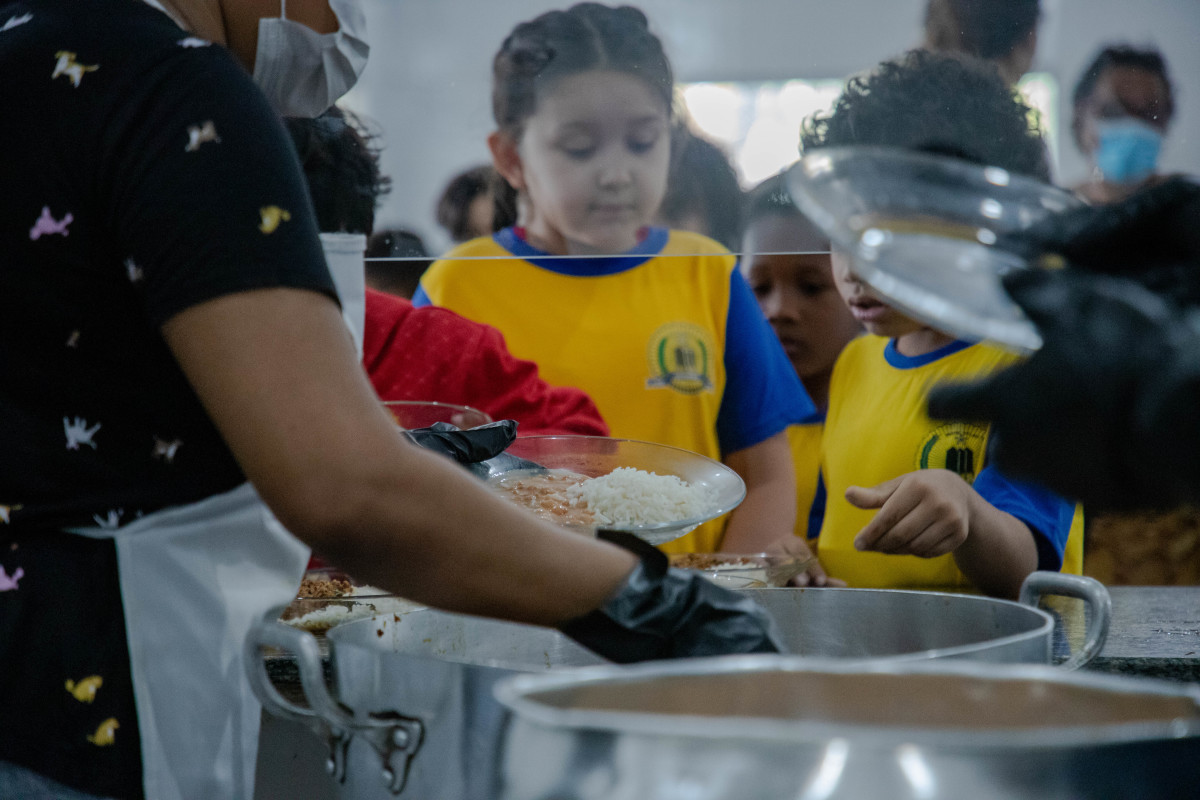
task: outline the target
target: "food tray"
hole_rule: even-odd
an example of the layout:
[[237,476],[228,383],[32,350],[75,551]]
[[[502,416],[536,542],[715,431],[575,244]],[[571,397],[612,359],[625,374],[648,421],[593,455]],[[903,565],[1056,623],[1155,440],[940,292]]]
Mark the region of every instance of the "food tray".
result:
[[736,554],[720,553],[710,554],[688,553],[669,556],[672,566],[700,571],[719,584],[731,588],[758,588],[786,586],[790,579],[804,571],[812,561],[812,557],[804,558],[789,555],[761,553],[753,554]]

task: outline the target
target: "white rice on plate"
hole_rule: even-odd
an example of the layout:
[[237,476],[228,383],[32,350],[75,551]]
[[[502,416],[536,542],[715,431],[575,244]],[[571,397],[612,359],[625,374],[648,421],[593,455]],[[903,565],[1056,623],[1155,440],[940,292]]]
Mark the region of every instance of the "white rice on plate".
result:
[[582,500],[595,515],[599,524],[619,526],[639,526],[671,523],[707,515],[714,503],[711,490],[706,487],[691,484],[673,475],[661,475],[630,467],[620,467],[606,475],[586,480],[564,490],[571,500]]

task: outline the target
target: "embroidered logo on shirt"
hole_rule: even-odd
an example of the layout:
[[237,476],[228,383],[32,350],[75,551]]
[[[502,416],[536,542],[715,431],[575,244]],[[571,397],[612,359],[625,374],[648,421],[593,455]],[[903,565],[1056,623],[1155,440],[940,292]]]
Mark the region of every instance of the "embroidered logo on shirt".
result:
[[112,746],[115,742],[115,732],[120,726],[116,719],[110,717],[101,723],[94,734],[90,734],[86,737],[89,742],[97,746]]
[[208,142],[218,143],[222,142],[216,130],[215,125],[212,120],[206,120],[200,125],[189,125],[187,129],[189,141],[185,148],[185,152],[194,152],[200,149],[201,144]]
[[44,235],[61,235],[65,237],[69,235],[68,226],[74,221],[73,214],[69,212],[60,220],[54,219],[48,206],[44,206],[41,213],[29,233],[29,238],[34,242]]
[[144,275],[142,268],[131,258],[127,258],[124,262],[128,278],[131,283],[138,283],[143,279]]
[[184,48],[198,48],[210,46],[212,42],[196,37],[187,37],[177,42],[177,45]]
[[945,469],[956,473],[972,484],[982,465],[987,433],[986,427],[959,422],[955,422],[940,426],[932,431],[922,443],[918,451],[916,461],[917,469]]
[[68,51],[58,51],[55,55],[57,59],[56,65],[51,77],[52,80],[62,76],[68,77],[75,88],[78,88],[85,74],[99,69],[99,65],[87,65],[76,62],[76,53]]
[[78,702],[91,703],[95,700],[97,692],[103,683],[102,677],[97,675],[92,675],[80,680],[78,683],[69,679],[65,681],[65,688]]
[[23,15],[10,17],[0,29],[0,33],[5,32],[24,24],[27,23],[33,19],[33,16],[30,12]]
[[9,506],[0,504],[0,523],[9,524],[11,520],[11,512],[23,507],[20,505],[15,505]]
[[11,576],[6,573],[4,568],[0,565],[0,592],[18,590],[18,582],[25,574],[23,567],[17,567],[14,571]]
[[66,440],[66,450],[78,450],[81,445],[86,445],[97,450],[97,445],[92,439],[101,426],[100,422],[88,429],[86,421],[76,416],[72,422],[64,416],[63,421]]
[[271,205],[260,208],[261,222],[258,228],[261,232],[268,235],[273,233],[279,226],[282,222],[290,220],[290,212],[277,206]]
[[646,388],[669,388],[683,394],[691,395],[714,390],[714,385],[711,378],[712,361],[717,350],[715,340],[711,332],[693,323],[678,321],[665,324],[654,331],[647,344],[647,365],[651,375],[646,382]]

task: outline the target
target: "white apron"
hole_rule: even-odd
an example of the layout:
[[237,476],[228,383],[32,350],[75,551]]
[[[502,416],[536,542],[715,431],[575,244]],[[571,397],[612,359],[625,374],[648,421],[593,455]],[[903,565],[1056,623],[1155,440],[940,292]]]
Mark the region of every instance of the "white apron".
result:
[[188,506],[175,507],[149,514],[119,529],[77,529],[73,533],[115,541],[141,742],[145,794],[148,800],[252,800],[261,707],[248,685],[242,651],[249,628],[265,611],[293,599],[309,557],[309,548],[286,531],[248,484]]
[[367,241],[366,236],[362,234],[338,233],[321,233],[320,238],[325,258],[341,304],[343,318],[353,337],[358,357],[362,359],[365,321],[365,262],[364,257]]

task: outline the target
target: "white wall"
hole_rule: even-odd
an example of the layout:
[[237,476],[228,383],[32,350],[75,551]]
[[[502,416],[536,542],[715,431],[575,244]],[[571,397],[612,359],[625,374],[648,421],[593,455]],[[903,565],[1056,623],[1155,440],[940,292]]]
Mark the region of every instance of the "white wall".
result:
[[[491,58],[514,24],[549,9],[564,7],[574,0],[365,0],[372,43],[371,59],[361,82],[345,103],[370,117],[385,132],[383,166],[395,187],[380,209],[376,227],[400,225],[417,230],[436,253],[449,243],[432,216],[436,199],[449,177],[459,170],[488,158],[485,137],[492,128],[489,93]],[[638,4],[663,39],[680,81],[844,77],[918,43],[925,0],[641,0]],[[1114,40],[1157,44],[1166,55],[1177,85],[1178,114],[1164,153],[1165,168],[1200,173],[1200,89],[1200,4],[1200,0],[1043,0],[1044,17],[1035,69],[1051,72],[1060,80],[1060,120],[1070,122],[1069,93],[1080,71],[1101,44]],[[1083,162],[1068,141],[1061,150],[1060,177],[1067,183],[1083,177]]]

